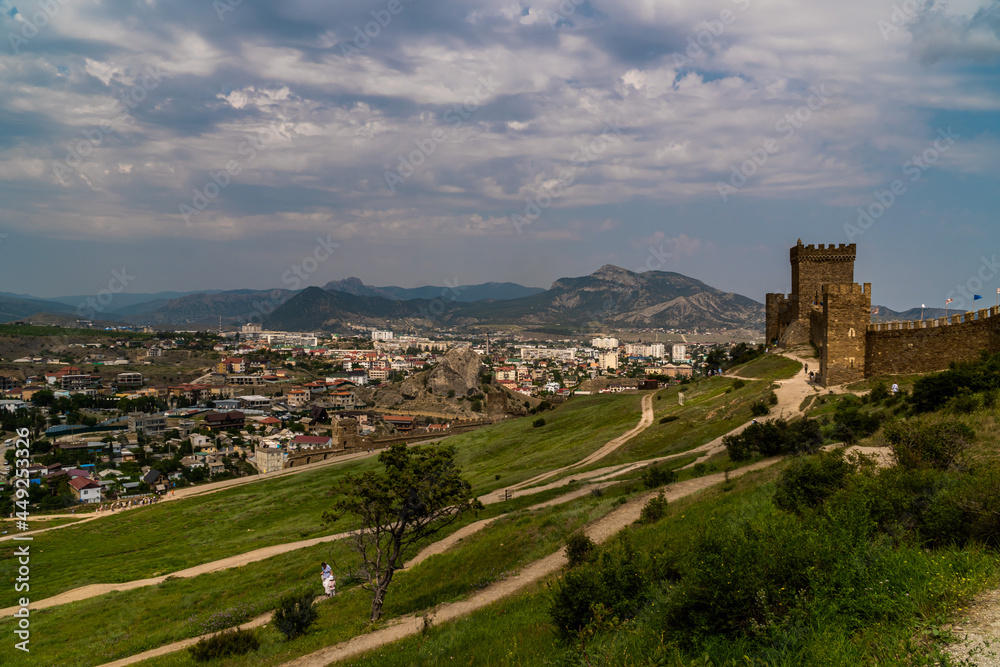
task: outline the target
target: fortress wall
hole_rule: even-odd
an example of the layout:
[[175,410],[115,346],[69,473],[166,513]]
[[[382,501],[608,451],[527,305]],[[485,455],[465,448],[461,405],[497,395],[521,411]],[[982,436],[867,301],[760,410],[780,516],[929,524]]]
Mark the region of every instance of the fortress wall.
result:
[[866,336],[865,376],[930,372],[944,370],[953,361],[967,361],[979,358],[981,351],[985,350],[991,353],[1000,351],[1000,313],[995,306],[988,309],[929,320],[881,323],[869,325]]

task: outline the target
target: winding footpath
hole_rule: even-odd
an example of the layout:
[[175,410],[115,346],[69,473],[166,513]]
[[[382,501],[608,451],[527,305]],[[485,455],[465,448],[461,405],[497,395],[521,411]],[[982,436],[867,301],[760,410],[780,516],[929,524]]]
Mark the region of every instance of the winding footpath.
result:
[[[385,627],[286,663],[299,667],[324,665],[349,658],[419,632],[428,613],[438,623],[452,620],[482,608],[504,597],[521,591],[539,580],[556,572],[565,565],[564,549],[524,566],[517,575],[495,584],[464,600],[442,604],[432,610],[391,620]],[[590,482],[585,486],[576,485],[572,491],[525,509],[534,510],[571,501],[587,494],[593,489],[613,485],[615,478],[654,463],[697,453],[701,455],[692,465],[724,450],[721,437],[688,451],[638,462],[616,465],[580,473],[572,480],[562,479],[538,486],[551,477],[587,466],[606,457],[654,423],[653,393],[642,397],[642,417],[636,426],[576,463],[539,475],[511,487],[507,498],[534,494],[584,481]],[[161,583],[169,578],[186,578],[237,567],[289,552],[346,537],[348,532],[267,547],[156,577],[115,584],[95,584],[68,591],[32,604],[33,609],[41,609],[87,599],[114,591],[125,591]],[[638,519],[642,507],[659,492],[652,491],[634,498],[585,528],[585,533],[597,543],[603,542]],[[779,416],[792,417],[801,414],[799,406],[807,396],[816,395],[819,390],[808,381],[808,374],[801,370],[791,379],[779,382],[777,411]],[[378,453],[361,452],[261,477],[243,478],[179,491],[171,500],[202,495],[256,481],[294,474],[326,465],[371,456]],[[469,524],[424,549],[404,566],[408,569],[437,554],[445,552],[461,540],[483,529],[499,516]],[[663,489],[667,500],[674,501],[724,481],[724,472],[669,485]],[[110,663],[105,667],[119,667],[184,649],[203,637],[193,637]],[[732,471],[729,477],[736,477],[773,464],[780,459],[774,458]],[[505,501],[504,489],[480,497],[483,504]],[[267,623],[271,616],[269,612],[239,627],[253,627]],[[732,430],[727,435],[741,432],[749,422]],[[0,611],[5,616],[15,612],[15,607]],[[797,361],[806,362],[792,354],[786,354]]]

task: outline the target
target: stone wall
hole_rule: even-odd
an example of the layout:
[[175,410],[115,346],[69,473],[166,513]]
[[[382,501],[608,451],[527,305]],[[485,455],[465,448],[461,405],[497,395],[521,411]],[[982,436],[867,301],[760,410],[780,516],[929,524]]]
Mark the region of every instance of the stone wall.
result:
[[822,319],[820,357],[820,368],[821,382],[826,386],[843,384],[860,380],[865,376],[866,348],[866,333],[871,317],[871,284],[842,283],[822,285]]
[[798,305],[798,319],[807,317],[813,304],[818,303],[822,294],[822,286],[826,284],[847,283],[854,283],[854,263],[856,255],[856,244],[841,244],[835,247],[833,244],[805,245],[800,240],[790,250],[790,260],[792,272],[792,288],[790,297],[794,295]]
[[1000,351],[1000,310],[995,306],[988,309],[929,320],[881,323],[868,325],[866,335],[865,376],[934,372],[946,369],[951,361],[965,361],[977,359],[983,350],[992,353]]

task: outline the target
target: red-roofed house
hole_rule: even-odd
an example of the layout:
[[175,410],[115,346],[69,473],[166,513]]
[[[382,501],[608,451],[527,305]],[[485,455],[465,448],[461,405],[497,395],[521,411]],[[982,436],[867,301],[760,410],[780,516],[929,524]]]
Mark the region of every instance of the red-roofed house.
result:
[[291,442],[300,449],[313,449],[317,448],[328,447],[332,445],[332,438],[327,436],[314,436],[298,435]]
[[101,502],[101,485],[98,483],[86,477],[73,477],[68,483],[72,493],[81,503],[97,503]]

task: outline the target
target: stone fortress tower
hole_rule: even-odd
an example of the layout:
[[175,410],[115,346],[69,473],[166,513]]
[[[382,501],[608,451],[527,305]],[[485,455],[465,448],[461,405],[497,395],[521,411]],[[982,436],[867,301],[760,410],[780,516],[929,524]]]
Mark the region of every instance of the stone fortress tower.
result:
[[862,286],[854,282],[855,244],[805,246],[800,239],[790,250],[792,292],[788,294],[770,293],[766,295],[766,335],[768,343],[786,346],[813,343],[820,356],[819,381],[826,386],[861,380],[864,376],[865,341],[871,310],[871,286],[869,282]]
[[769,345],[788,346],[813,343],[820,358],[817,381],[825,386],[854,382],[870,376],[931,372],[946,369],[951,362],[977,359],[983,351],[991,353],[1000,352],[1000,306],[925,320],[871,323],[871,283],[854,283],[855,244],[804,246],[800,240],[790,250],[792,289],[790,294],[770,293],[766,295],[766,337]]

